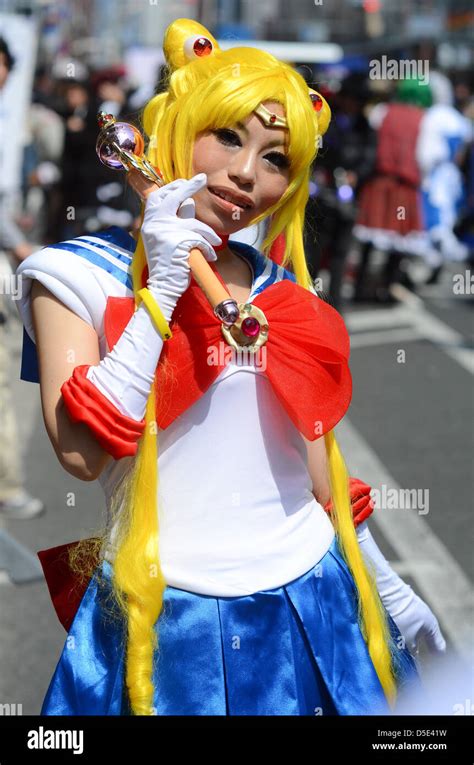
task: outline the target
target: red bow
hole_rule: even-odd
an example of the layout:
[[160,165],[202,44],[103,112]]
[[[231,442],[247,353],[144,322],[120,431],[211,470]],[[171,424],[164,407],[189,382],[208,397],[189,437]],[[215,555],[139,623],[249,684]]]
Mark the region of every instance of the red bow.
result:
[[[80,543],[80,540],[39,551],[37,554],[41,563],[53,605],[60,621],[67,632],[69,631],[80,603],[90,582],[90,576],[81,578],[76,572],[71,569],[69,561],[69,551]],[[92,552],[89,561],[91,568],[95,569],[99,562],[99,556]]]
[[[307,439],[312,441],[329,431],[342,419],[350,404],[352,392],[352,379],[348,364],[350,349],[350,340],[344,321],[338,311],[312,293],[288,279],[269,286],[251,302],[265,313],[269,326],[268,341],[255,353],[255,361],[271,382],[273,390],[296,427]],[[221,322],[214,314],[207,299],[192,277],[191,284],[178,301],[170,326],[174,336],[165,343],[157,369],[156,380],[157,410],[156,418],[159,427],[165,429],[204,394],[236,353],[228,344],[221,331]],[[112,349],[134,312],[134,299],[109,297],[104,320],[108,346]],[[212,262],[211,266],[224,287],[224,282]]]

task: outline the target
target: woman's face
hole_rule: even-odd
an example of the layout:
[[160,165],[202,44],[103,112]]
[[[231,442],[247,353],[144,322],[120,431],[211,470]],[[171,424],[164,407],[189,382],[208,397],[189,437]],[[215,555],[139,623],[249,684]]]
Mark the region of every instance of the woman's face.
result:
[[[252,113],[244,123],[201,133],[195,139],[193,162],[193,174],[204,172],[207,176],[207,186],[194,195],[196,217],[219,233],[230,234],[248,226],[251,221],[279,200],[289,184],[289,161],[286,155],[288,135],[288,128],[266,126],[259,116]],[[284,107],[278,103],[269,101],[264,103],[267,109],[281,116],[285,116]],[[218,193],[229,195],[232,199],[226,202]]]

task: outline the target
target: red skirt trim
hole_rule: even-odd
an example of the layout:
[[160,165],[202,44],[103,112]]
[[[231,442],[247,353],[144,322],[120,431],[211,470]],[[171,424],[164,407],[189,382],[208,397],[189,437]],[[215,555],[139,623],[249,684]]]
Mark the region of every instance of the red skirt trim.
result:
[[391,231],[403,236],[415,231],[423,231],[423,221],[421,207],[420,193],[418,189],[401,181],[397,178],[386,176],[377,176],[367,182],[361,191],[359,198],[359,210],[356,224],[370,228]]

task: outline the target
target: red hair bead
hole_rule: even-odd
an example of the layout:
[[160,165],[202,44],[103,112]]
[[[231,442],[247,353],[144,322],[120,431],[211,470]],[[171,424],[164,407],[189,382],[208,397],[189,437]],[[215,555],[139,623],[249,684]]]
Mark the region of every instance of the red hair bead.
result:
[[312,102],[313,105],[313,109],[318,112],[320,111],[323,105],[323,103],[322,99],[318,94],[314,93],[310,93],[310,98]]
[[193,47],[193,51],[196,56],[201,57],[209,55],[212,51],[213,47],[211,41],[204,37],[200,37],[194,42]]

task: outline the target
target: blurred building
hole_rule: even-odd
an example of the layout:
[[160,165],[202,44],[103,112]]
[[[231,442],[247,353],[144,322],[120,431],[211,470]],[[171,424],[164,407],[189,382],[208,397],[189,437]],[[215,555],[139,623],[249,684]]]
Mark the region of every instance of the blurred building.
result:
[[331,42],[343,46],[345,56],[361,54],[372,56],[411,49],[422,41],[429,42],[436,52],[436,64],[444,68],[468,70],[473,66],[471,35],[474,12],[468,0],[352,0],[226,0],[108,0],[2,0],[2,11],[30,14],[37,18],[40,32],[40,58],[50,60],[60,53],[67,53],[86,60],[91,66],[98,67],[119,63],[126,50],[134,47],[155,48],[162,39],[164,30],[173,19],[180,17],[195,18],[211,29],[220,40],[260,40],[317,43]]

